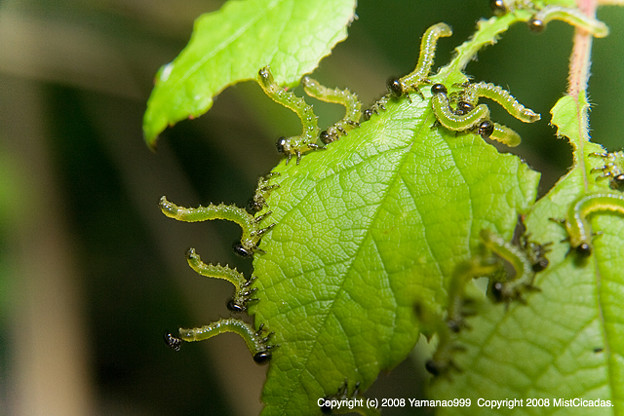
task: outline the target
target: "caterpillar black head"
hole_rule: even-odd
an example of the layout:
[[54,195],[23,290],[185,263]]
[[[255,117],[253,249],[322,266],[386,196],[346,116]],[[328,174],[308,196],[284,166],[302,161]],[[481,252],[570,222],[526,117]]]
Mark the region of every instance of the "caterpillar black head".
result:
[[592,253],[592,248],[590,244],[586,242],[584,242],[575,247],[576,252],[579,256],[584,257],[589,257]]
[[489,120],[483,120],[478,126],[477,131],[480,136],[485,139],[490,137],[494,131],[494,124]]
[[545,28],[545,24],[543,20],[535,17],[528,21],[528,25],[530,30],[536,33],[538,33],[543,32]]
[[263,351],[261,351],[257,353],[253,356],[254,361],[258,364],[265,364],[269,362],[272,357],[272,353],[267,350]]
[[401,97],[405,92],[404,87],[400,80],[395,78],[392,78],[387,81],[387,86],[392,95],[396,97]]
[[468,102],[464,101],[459,101],[455,110],[456,115],[464,115],[468,113],[474,109],[474,105]]
[[447,88],[442,84],[433,84],[431,88],[431,93],[435,95],[436,94],[446,94],[447,92]]
[[229,310],[233,312],[243,312],[247,310],[247,306],[243,305],[233,300],[235,299],[230,299],[227,303],[226,305]]
[[240,256],[246,258],[253,256],[253,251],[249,250],[242,245],[239,241],[235,241],[232,247],[235,253]]
[[506,6],[505,5],[504,0],[491,0],[490,2],[490,6],[495,16],[501,16],[507,13],[508,11]]
[[279,137],[276,143],[276,147],[279,153],[288,153],[290,149],[289,140],[285,137]]

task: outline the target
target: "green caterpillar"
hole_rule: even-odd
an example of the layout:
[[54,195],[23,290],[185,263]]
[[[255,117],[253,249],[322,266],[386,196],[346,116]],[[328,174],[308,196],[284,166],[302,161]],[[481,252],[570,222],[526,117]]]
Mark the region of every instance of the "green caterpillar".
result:
[[490,5],[495,15],[500,16],[518,10],[533,10],[536,12],[528,22],[529,27],[532,31],[539,32],[544,30],[548,22],[555,20],[560,20],[586,31],[599,38],[606,37],[609,33],[608,27],[603,23],[592,17],[585,15],[578,9],[552,5],[545,6],[539,10],[538,6],[529,0],[491,0]]
[[249,286],[253,283],[254,279],[246,280],[243,274],[226,266],[207,264],[203,262],[198,254],[196,254],[195,249],[192,248],[187,251],[187,261],[190,267],[199,274],[206,277],[221,279],[225,280],[233,284],[235,288],[235,293],[233,297],[227,304],[228,309],[237,312],[245,311],[247,303],[253,300],[250,297],[256,289],[249,289]]
[[490,99],[498,103],[511,115],[521,121],[527,123],[531,123],[540,120],[541,116],[532,110],[527,108],[520,103],[506,90],[499,86],[490,83],[480,82],[479,83],[469,84],[466,86],[461,94],[461,100],[470,104],[475,105],[481,97]]
[[591,240],[592,232],[588,220],[589,216],[599,212],[611,212],[624,215],[624,194],[599,192],[580,196],[570,205],[564,224],[570,240],[571,247],[576,253],[582,257],[589,257],[592,253],[592,247]]
[[164,337],[166,343],[174,350],[179,351],[183,341],[187,342],[202,341],[227,332],[232,332],[237,334],[242,337],[253,356],[254,361],[260,364],[265,364],[271,359],[272,355],[270,351],[274,346],[268,344],[271,333],[266,336],[262,336],[263,330],[262,325],[257,332],[247,323],[239,319],[231,318],[226,318],[201,327],[189,329],[183,328],[179,328],[179,336],[177,337],[167,332]]
[[[454,111],[448,106],[443,106],[437,110],[445,112],[451,111],[459,116],[460,122],[464,123],[461,116],[467,117],[477,104],[480,98],[487,98],[497,102],[511,115],[523,122],[530,123],[540,120],[541,116],[532,110],[527,108],[520,103],[506,90],[499,86],[490,83],[480,82],[472,84],[464,84],[462,92],[452,94],[452,100],[457,101],[457,107]],[[472,126],[482,138],[488,138],[502,143],[510,147],[518,146],[521,142],[520,136],[513,130],[503,125],[486,120],[483,120],[476,128]],[[461,124],[462,129],[466,129],[465,124]]]
[[477,129],[481,122],[489,119],[490,113],[488,107],[484,104],[480,104],[470,111],[464,114],[463,112],[457,113],[450,106],[449,99],[447,93],[447,88],[441,84],[434,84],[431,88],[432,96],[431,100],[433,111],[439,123],[446,128],[453,131],[465,131],[473,129]]
[[258,83],[266,94],[268,96],[276,102],[290,109],[295,112],[301,121],[303,130],[301,135],[286,138],[284,137],[279,138],[276,144],[278,151],[285,154],[288,163],[294,154],[297,158],[297,164],[299,164],[303,153],[307,151],[319,149],[320,147],[314,143],[319,135],[319,131],[317,118],[312,109],[303,99],[288,91],[276,84],[268,66],[261,69],[258,74]]
[[432,68],[438,39],[441,37],[448,37],[452,35],[452,30],[446,23],[438,23],[428,28],[423,35],[420,46],[420,52],[416,67],[411,73],[399,79],[391,79],[388,83],[388,87],[392,94],[399,97],[405,94],[411,90],[417,90],[420,85],[425,84],[429,82],[427,78]]
[[586,31],[599,38],[606,37],[609,33],[609,29],[604,23],[599,21],[594,18],[587,16],[577,9],[568,8],[557,6],[546,6],[532,17],[528,23],[530,29],[536,32],[540,32],[544,30],[548,22],[555,20],[561,20]]
[[527,255],[527,253],[520,248],[506,241],[498,235],[485,229],[480,232],[480,237],[483,244],[486,248],[500,258],[507,262],[514,269],[514,275],[512,279],[506,279],[503,281],[490,283],[491,291],[495,299],[499,301],[506,301],[516,299],[522,299],[521,296],[525,291],[534,289],[533,282],[535,274],[534,264],[538,264],[541,268],[544,263],[532,263]]
[[257,217],[250,214],[244,209],[231,205],[220,204],[216,205],[211,204],[205,207],[201,206],[197,208],[185,208],[177,205],[169,201],[163,196],[160,201],[159,205],[163,213],[167,216],[185,222],[195,222],[219,219],[235,222],[242,228],[242,234],[240,242],[234,243],[234,249],[236,253],[244,257],[250,257],[254,252],[259,251],[257,246],[262,236],[272,229],[274,223],[264,228],[259,228],[259,223],[271,213],[269,212]]

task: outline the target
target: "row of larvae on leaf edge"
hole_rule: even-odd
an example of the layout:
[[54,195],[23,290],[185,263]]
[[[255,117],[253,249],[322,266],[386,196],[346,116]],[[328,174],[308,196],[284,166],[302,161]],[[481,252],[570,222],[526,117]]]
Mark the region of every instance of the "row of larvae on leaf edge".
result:
[[[489,112],[485,106],[477,105],[478,98],[483,97],[499,102],[510,114],[524,122],[533,122],[539,120],[539,115],[523,107],[505,90],[491,83],[465,84],[464,97],[457,100],[456,92],[447,100],[447,87],[441,84],[434,84],[431,91],[434,95],[432,104],[439,122],[447,128],[454,131],[474,131],[483,137],[492,139],[513,147],[520,143],[520,138],[513,130],[489,120]],[[431,84],[428,75],[432,68],[436,45],[439,38],[451,36],[453,31],[445,23],[439,23],[430,27],[422,37],[418,63],[414,71],[407,75],[398,79],[389,79],[388,84],[389,94],[381,98],[370,108],[364,111],[364,119],[368,119],[380,110],[385,110],[385,106],[389,99],[404,96],[411,100],[409,92],[414,91],[423,96],[420,90],[423,85]],[[587,31],[597,37],[605,37],[610,32],[605,24],[591,17],[583,15],[578,9],[555,6],[538,7],[530,0],[492,0],[491,6],[495,14],[499,16],[520,9],[527,9],[535,12],[528,22],[530,29],[537,32],[543,31],[547,23],[553,20],[561,20]],[[448,105],[455,100],[455,109]]]
[[[270,98],[295,112],[302,121],[302,135],[278,139],[277,149],[286,155],[288,162],[294,155],[299,163],[304,152],[321,148],[313,142],[318,138],[326,145],[360,125],[360,118],[368,119],[378,108],[383,109],[386,96],[363,114],[357,96],[348,90],[328,89],[309,77],[302,80],[306,94],[323,101],[341,104],[346,108],[345,117],[324,132],[319,132],[316,115],[304,100],[276,84],[267,66],[259,71],[258,80],[261,87]],[[525,122],[536,121],[540,116],[520,105],[506,90],[491,84],[478,83],[464,85],[461,93],[448,96],[446,87],[439,83],[432,86],[432,107],[440,124],[453,131],[475,131],[483,137],[489,137],[512,146],[519,144],[519,137],[510,129],[490,121],[487,106],[476,103],[481,96],[498,102],[514,116]],[[258,225],[269,215],[270,211],[256,217],[254,214],[262,209],[266,203],[266,195],[277,185],[268,185],[270,176],[260,178],[257,191],[246,210],[230,205],[221,204],[195,208],[186,208],[175,205],[163,197],[160,202],[161,211],[168,217],[189,222],[223,219],[235,222],[242,227],[242,238],[234,246],[236,253],[248,257],[257,251],[260,240],[275,224],[262,228]],[[179,338],[169,333],[164,336],[168,345],[179,351],[182,341],[196,341],[210,338],[224,332],[233,332],[242,336],[257,362],[266,362],[271,357],[269,335],[264,335],[262,325],[257,331],[241,319],[227,318],[199,328],[189,329],[179,328]],[[452,35],[451,28],[442,22],[429,28],[423,35],[418,63],[414,71],[404,77],[389,82],[390,97],[397,98],[413,90],[419,93],[422,85],[430,84],[428,76],[432,66],[437,39]],[[565,223],[573,246],[580,254],[591,254],[591,246],[583,231],[588,227],[584,218],[595,211],[606,210],[621,212],[624,202],[610,194],[588,196],[571,208]],[[227,280],[235,286],[235,295],[228,303],[228,308],[238,312],[246,310],[247,303],[253,300],[253,278],[248,280],[239,272],[229,267],[204,263],[191,248],[187,253],[187,260],[191,268],[203,276]],[[539,11],[529,23],[536,30],[542,29],[549,20],[558,19],[583,27],[597,36],[605,36],[609,32],[603,24],[579,14],[574,10],[549,6]],[[524,1],[492,1],[496,14],[512,9]],[[605,176],[612,176],[612,181],[621,181],[621,176],[605,166]],[[512,297],[502,289],[503,297]]]
[[[540,119],[540,115],[524,107],[507,91],[502,88],[488,83],[481,82],[472,84],[468,83],[460,85],[461,91],[449,94],[447,87],[438,83],[431,86],[432,95],[431,104],[438,123],[447,129],[457,132],[474,131],[484,138],[489,138],[503,143],[511,147],[516,146],[520,143],[519,135],[507,127],[490,121],[489,117],[490,113],[488,107],[484,104],[478,104],[479,98],[488,98],[497,102],[501,105],[513,116],[524,122],[531,123]],[[380,109],[385,109],[385,104],[390,97],[395,99],[405,96],[411,101],[409,93],[413,91],[424,97],[420,89],[425,85],[432,84],[429,75],[432,67],[438,38],[452,36],[452,29],[444,23],[438,23],[428,28],[423,36],[421,41],[419,58],[415,69],[407,75],[397,79],[388,80],[388,87],[390,94],[379,101],[365,115],[369,117]]]
[[[287,163],[295,154],[298,164],[304,152],[321,148],[313,142],[318,138],[326,144],[336,140],[350,130],[359,126],[361,115],[361,104],[356,95],[347,90],[329,89],[307,76],[301,79],[307,94],[322,101],[341,104],[346,108],[345,117],[327,130],[319,133],[317,118],[312,109],[304,100],[276,83],[268,67],[260,69],[257,82],[270,98],[295,112],[301,121],[303,130],[301,135],[287,138],[279,138],[277,144],[278,150],[287,155]],[[263,235],[270,231],[275,224],[261,228],[260,223],[272,213],[268,210],[257,216],[267,205],[267,197],[278,185],[270,183],[272,178],[279,174],[271,173],[259,178],[256,191],[245,209],[232,205],[221,204],[186,208],[175,204],[162,197],[160,203],[161,211],[167,216],[183,222],[194,222],[220,219],[237,223],[242,229],[241,240],[234,243],[233,248],[236,253],[244,257],[249,257],[262,252],[258,246]],[[220,320],[209,325],[193,329],[179,328],[179,337],[169,333],[164,334],[166,343],[175,350],[179,350],[183,342],[205,340],[224,332],[234,332],[239,334],[246,342],[256,361],[265,363],[271,356],[269,350],[274,347],[268,344],[269,337],[262,334],[262,327],[257,331],[253,330],[250,325],[238,319],[229,318]],[[255,278],[247,280],[243,274],[231,267],[204,263],[192,247],[187,252],[187,262],[192,269],[202,276],[226,280],[234,285],[235,291],[233,298],[227,303],[227,308],[234,312],[243,312],[247,310],[247,304],[256,300],[252,296],[256,289],[251,287]]]
[[[317,118],[310,105],[290,91],[277,85],[269,68],[265,67],[258,72],[258,83],[267,95],[276,102],[294,111],[301,120],[303,130],[301,135],[287,138],[280,138],[277,143],[278,150],[287,155],[287,163],[294,154],[298,164],[304,152],[320,148],[314,142],[318,137],[326,144],[333,141],[350,130],[359,126],[359,122],[362,115],[361,104],[356,95],[347,90],[331,89],[324,87],[310,77],[304,77],[302,80],[306,94],[323,101],[342,104],[346,109],[344,118],[324,132],[319,133]],[[263,210],[266,205],[266,197],[277,185],[269,184],[272,174],[259,178],[256,192],[250,201],[246,210],[232,205],[220,204],[187,208],[176,205],[163,197],[160,202],[160,208],[165,215],[180,221],[193,222],[219,219],[233,221],[242,228],[241,242],[235,242],[234,249],[237,254],[248,257],[261,250],[257,247],[263,235],[270,231],[274,224],[261,228],[259,224],[269,215],[270,210],[258,216],[254,215]],[[170,347],[179,351],[183,340],[188,342],[207,339],[224,332],[236,332],[244,339],[257,361],[263,362],[270,358],[268,336],[262,336],[262,328],[255,332],[248,323],[231,318],[222,320],[199,328],[190,329],[180,328],[178,337],[170,333],[165,334],[165,340]],[[255,300],[252,296],[255,290],[251,286],[255,278],[247,280],[243,274],[229,267],[204,263],[194,249],[188,249],[187,260],[190,267],[202,276],[227,280],[235,286],[235,294],[227,304],[230,310],[237,312],[246,311],[248,303]],[[427,30],[421,43],[421,52],[416,68],[412,73],[389,85],[391,92],[396,95],[400,95],[409,89],[427,82],[426,78],[432,66],[435,47],[438,38],[451,35],[450,27],[442,23],[433,26]]]
[[[446,88],[441,84],[434,84],[432,88],[432,106],[439,123],[446,128],[455,131],[475,131],[483,137],[488,137],[515,147],[520,141],[519,136],[509,128],[489,121],[489,109],[483,104],[477,105],[478,99],[485,97],[498,102],[513,116],[525,122],[533,122],[540,119],[539,115],[523,106],[501,87],[485,83],[461,85],[462,90],[448,96]],[[299,136],[278,139],[277,146],[279,151],[286,154],[288,161],[295,154],[298,164],[304,152],[320,148],[314,142],[318,134],[325,145],[335,140],[349,130],[358,126],[361,115],[361,105],[356,95],[347,90],[328,89],[307,76],[302,79],[304,89],[308,95],[323,101],[342,104],[346,110],[345,117],[326,131],[319,134],[316,117],[311,108],[303,99],[276,84],[268,67],[259,70],[259,84],[270,98],[295,112],[301,120],[303,131]],[[412,72],[402,78],[388,80],[388,88],[391,92],[363,113],[365,121],[380,110],[384,110],[388,99],[396,99],[406,95],[411,102],[409,92],[415,91],[421,95],[420,88],[424,85],[430,84],[428,77],[432,67],[438,38],[451,36],[452,32],[449,26],[443,23],[439,23],[428,28],[422,38],[420,53],[416,67]],[[492,291],[499,300],[521,299],[521,294],[530,288],[535,270],[531,267],[531,271],[521,270],[513,281],[508,282],[502,279],[494,284]],[[496,239],[498,246],[491,242],[492,236],[483,242],[495,253],[508,255],[507,260],[514,253],[517,257],[521,256],[518,251],[510,248],[503,250],[504,244]],[[460,327],[459,308],[449,308],[449,326]],[[463,292],[459,284],[451,297],[451,305],[459,305]],[[257,195],[249,206],[261,210],[263,203],[263,197]],[[519,268],[530,260],[522,262],[518,260],[513,264]],[[546,259],[542,256],[537,264],[542,264]],[[456,281],[465,280],[465,277],[457,277]],[[501,275],[500,269],[491,269]]]
[[[269,184],[270,179],[276,174],[270,174],[259,178],[257,188],[246,209],[231,205],[220,204],[187,208],[179,206],[162,197],[160,203],[161,210],[167,217],[186,222],[195,222],[213,220],[227,220],[237,223],[242,229],[241,240],[234,243],[233,248],[236,253],[244,257],[251,257],[254,253],[263,254],[262,250],[258,248],[262,236],[271,230],[275,224],[271,224],[263,228],[260,224],[263,220],[270,216],[271,212],[267,211],[259,215],[255,215],[266,207],[266,198],[278,185]],[[266,332],[262,323],[256,331],[249,323],[237,318],[230,317],[221,319],[205,326],[194,328],[179,328],[177,336],[167,332],[164,337],[166,344],[178,352],[184,342],[202,341],[226,332],[234,332],[242,337],[256,362],[260,364],[268,363],[272,356],[272,349],[277,346],[270,343],[271,333]],[[252,288],[255,277],[248,279],[240,272],[226,265],[204,263],[194,249],[190,248],[186,254],[188,264],[196,272],[205,277],[225,280],[231,283],[235,289],[234,296],[227,303],[227,308],[233,312],[245,312],[249,303],[256,301],[253,296],[257,288]]]
[[[309,104],[302,98],[277,84],[268,66],[261,69],[258,74],[258,83],[265,93],[274,101],[292,110],[299,118],[302,124],[302,134],[295,136],[279,138],[276,145],[279,152],[285,154],[288,162],[295,155],[298,164],[303,154],[309,151],[322,149],[316,142],[318,138],[325,144],[331,143],[354,128],[359,126],[361,119],[365,121],[380,110],[385,110],[385,104],[391,99],[406,96],[411,101],[409,92],[414,91],[421,95],[420,88],[424,85],[431,84],[429,77],[433,64],[437,42],[442,37],[452,36],[452,29],[444,23],[438,23],[428,28],[422,36],[419,56],[415,69],[410,73],[398,79],[389,79],[388,84],[389,94],[384,96],[370,107],[362,112],[361,103],[356,95],[347,89],[331,89],[323,86],[308,76],[302,79],[304,90],[310,96],[325,102],[340,104],[345,107],[345,117],[321,133],[318,125],[317,118]],[[446,105],[443,95],[447,88],[439,84],[434,85],[434,109],[440,123],[454,131],[474,130],[483,137],[488,137],[513,147],[520,143],[520,137],[512,130],[489,120],[489,111],[476,103],[479,97],[490,98],[500,103],[514,116],[525,122],[533,122],[539,119],[538,115],[520,106],[525,112],[521,114],[514,110],[520,105],[508,92],[492,84],[479,83],[466,86],[465,93],[468,98],[458,101],[459,106],[453,109]],[[529,23],[534,30],[542,30],[549,21],[559,19],[582,28],[600,37],[607,35],[608,29],[603,23],[580,14],[576,9],[563,8],[558,6],[548,6],[538,10],[528,1],[499,0],[492,2],[493,11],[498,15],[520,8],[530,8],[537,11]],[[474,118],[479,122],[471,122]]]
[[361,109],[362,105],[357,95],[346,89],[329,89],[307,75],[301,79],[305,92],[310,96],[324,102],[339,104],[345,107],[345,117],[324,131],[320,131],[317,118],[311,105],[307,104],[303,98],[296,95],[291,91],[278,85],[275,80],[268,66],[261,69],[258,74],[258,83],[269,98],[294,112],[300,120],[302,125],[302,133],[296,136],[286,137],[280,137],[277,141],[276,146],[279,152],[285,155],[287,164],[294,155],[298,165],[304,153],[313,150],[325,149],[315,143],[319,138],[324,144],[328,144],[347,134],[351,130],[359,126],[362,113]]
[[446,37],[452,34],[450,27],[442,22],[430,27],[422,37],[420,53],[416,67],[411,73],[400,79],[389,81],[388,87],[390,94],[383,97],[369,109],[362,111],[362,105],[357,96],[347,89],[331,89],[323,86],[315,80],[307,76],[303,77],[302,82],[305,91],[308,95],[321,101],[339,104],[345,107],[345,117],[321,133],[316,117],[311,106],[306,103],[303,98],[296,96],[293,92],[279,86],[275,81],[268,67],[262,68],[258,75],[258,83],[265,93],[274,101],[292,110],[299,118],[302,124],[302,132],[299,136],[285,137],[280,137],[277,142],[278,151],[285,154],[288,162],[295,155],[299,164],[304,153],[323,148],[315,143],[318,137],[325,144],[331,143],[355,128],[359,127],[361,120],[369,120],[371,115],[385,109],[384,103],[391,97],[397,98],[411,90],[417,90],[422,85],[428,83],[428,78],[433,62],[437,40],[441,37]]

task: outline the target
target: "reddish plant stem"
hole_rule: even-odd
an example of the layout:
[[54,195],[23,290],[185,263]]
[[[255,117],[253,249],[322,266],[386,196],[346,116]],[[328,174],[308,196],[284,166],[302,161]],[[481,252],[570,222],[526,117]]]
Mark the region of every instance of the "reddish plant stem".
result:
[[[592,36],[589,32],[577,28],[574,35],[573,50],[570,59],[568,83],[568,94],[578,100],[580,95],[585,95],[590,72],[591,60]],[[580,10],[585,14],[589,16],[595,16],[598,0],[577,0],[577,4]]]

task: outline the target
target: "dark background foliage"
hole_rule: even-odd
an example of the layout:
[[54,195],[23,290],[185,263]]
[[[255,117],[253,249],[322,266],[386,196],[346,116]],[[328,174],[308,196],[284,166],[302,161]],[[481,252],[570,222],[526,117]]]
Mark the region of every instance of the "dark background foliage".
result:
[[[187,346],[178,354],[167,349],[160,338],[165,330],[205,324],[229,313],[224,306],[232,291],[228,283],[203,279],[186,266],[184,250],[193,245],[206,261],[229,263],[250,274],[250,262],[233,257],[230,247],[240,230],[225,223],[182,224],[163,217],[156,204],[162,194],[185,206],[221,201],[243,205],[252,194],[258,175],[268,172],[279,159],[273,144],[277,136],[295,134],[300,127],[295,116],[268,100],[254,83],[244,83],[224,91],[206,116],[174,126],[162,135],[157,152],[151,153],[142,142],[141,119],[157,68],[173,59],[187,42],[195,16],[219,8],[222,1],[122,0],[91,2],[83,0],[3,0],[0,9],[0,409],[15,415],[73,415],[96,414],[141,415],[255,414],[260,408],[259,397],[266,368],[255,366],[242,341],[228,334],[205,343]],[[478,18],[491,16],[487,0],[391,0],[382,2],[361,0],[348,39],[323,61],[315,75],[324,84],[352,88],[367,105],[384,92],[387,77],[408,73],[415,65],[421,33],[430,25],[442,20],[454,27],[454,37],[441,40],[436,65],[448,61],[453,48],[469,36]],[[525,26],[514,27],[496,46],[485,49],[466,71],[475,78],[508,87],[518,99],[544,116],[535,126],[523,126],[496,110],[493,116],[520,131],[524,143],[514,151],[543,173],[542,189],[546,191],[571,163],[567,142],[555,139],[547,112],[566,88],[566,74],[573,30],[562,22],[553,22],[542,35],[530,34]],[[599,11],[599,17],[612,27],[611,37],[595,41],[593,75],[590,82],[592,137],[613,150],[621,148],[620,125],[623,92],[624,11],[613,7]],[[371,392],[378,397],[412,397],[422,394],[421,364],[416,356],[380,379]],[[341,117],[336,108],[315,103],[323,127]]]

